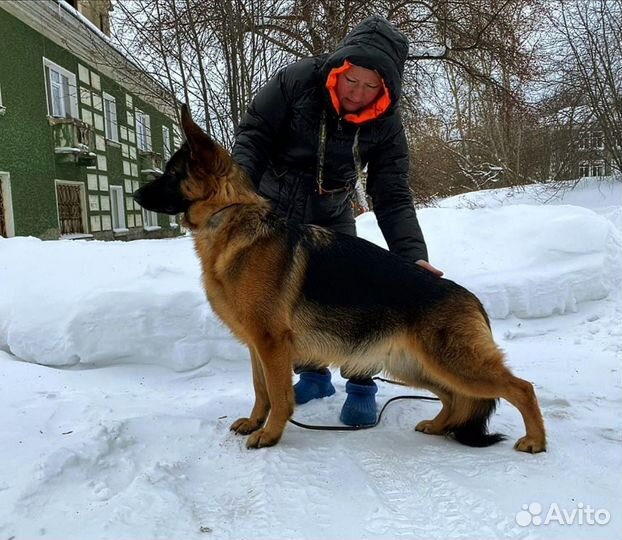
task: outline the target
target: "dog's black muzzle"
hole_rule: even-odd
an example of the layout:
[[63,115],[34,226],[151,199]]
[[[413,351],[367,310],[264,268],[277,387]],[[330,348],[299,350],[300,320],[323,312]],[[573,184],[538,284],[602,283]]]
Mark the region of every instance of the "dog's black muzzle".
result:
[[177,187],[166,182],[163,176],[141,187],[133,194],[133,198],[141,207],[154,212],[175,215],[181,213],[186,212],[190,206],[190,202],[184,199]]

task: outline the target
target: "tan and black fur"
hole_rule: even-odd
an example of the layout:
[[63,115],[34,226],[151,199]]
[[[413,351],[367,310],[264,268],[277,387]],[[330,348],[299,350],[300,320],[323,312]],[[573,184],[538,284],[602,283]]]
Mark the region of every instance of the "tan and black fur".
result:
[[517,450],[535,453],[547,449],[543,422],[532,384],[514,376],[504,364],[504,356],[492,338],[488,317],[476,296],[453,282],[436,276],[367,241],[313,226],[289,224],[274,214],[227,152],[200,130],[183,107],[182,124],[187,140],[167,164],[164,175],[136,191],[135,198],[146,209],[171,214],[184,212],[186,223],[193,230],[196,250],[202,264],[204,286],[213,310],[251,351],[255,402],[249,417],[236,420],[230,428],[240,434],[250,434],[246,445],[251,449],[277,444],[294,409],[292,368],[301,364],[347,365],[349,373],[368,374],[370,366],[382,365],[386,373],[408,385],[426,388],[440,397],[443,407],[435,418],[418,423],[416,430],[430,434],[452,433],[458,441],[471,446],[487,446],[504,438],[487,432],[487,423],[499,397],[506,399],[521,412],[527,432],[515,444]]

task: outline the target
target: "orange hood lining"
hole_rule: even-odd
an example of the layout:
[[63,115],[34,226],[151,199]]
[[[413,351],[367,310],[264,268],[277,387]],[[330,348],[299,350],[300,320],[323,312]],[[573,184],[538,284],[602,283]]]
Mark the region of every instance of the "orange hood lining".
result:
[[[389,109],[391,102],[390,94],[383,79],[381,79],[383,91],[379,97],[372,103],[362,110],[356,113],[348,113],[343,116],[346,121],[356,124],[360,124],[377,118]],[[352,65],[348,60],[345,60],[343,65],[332,69],[327,77],[326,86],[333,106],[338,115],[341,113],[341,105],[338,97],[336,91],[338,76],[348,71]]]

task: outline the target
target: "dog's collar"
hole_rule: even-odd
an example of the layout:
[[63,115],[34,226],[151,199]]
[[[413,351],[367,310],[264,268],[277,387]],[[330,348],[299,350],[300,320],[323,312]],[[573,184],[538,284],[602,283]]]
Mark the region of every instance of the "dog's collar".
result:
[[[216,227],[219,223],[218,215],[224,211],[234,206],[240,205],[244,203],[233,203],[219,209],[213,214],[212,214],[205,224],[209,227]],[[195,229],[199,227],[199,223],[193,223],[190,217],[190,212],[192,205],[185,213],[184,219],[190,228]],[[197,200],[193,202],[198,202]]]
[[222,212],[232,207],[237,206],[244,203],[233,203],[228,205],[221,208],[211,215],[207,222],[207,226],[215,227],[216,226],[220,223],[220,219],[218,217]]

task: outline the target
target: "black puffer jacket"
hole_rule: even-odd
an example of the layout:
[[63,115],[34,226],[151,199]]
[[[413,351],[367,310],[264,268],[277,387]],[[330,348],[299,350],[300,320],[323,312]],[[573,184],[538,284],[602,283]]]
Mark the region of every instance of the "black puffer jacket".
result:
[[[401,92],[401,80],[408,47],[407,39],[382,17],[372,16],[353,29],[333,54],[300,60],[282,70],[258,92],[239,126],[233,151],[234,159],[247,171],[262,195],[273,201],[277,213],[295,222],[330,226],[336,222],[353,221],[349,197],[357,179],[353,148],[357,129],[360,163],[368,166],[367,187],[380,228],[391,250],[411,260],[428,259],[426,246],[416,215],[407,180],[409,163],[407,144],[397,105]],[[343,65],[345,60],[359,66],[377,71],[383,79],[391,98],[391,107],[378,118],[356,125],[339,116],[334,109],[325,85],[330,70]],[[318,194],[318,155],[321,112],[325,110],[326,138],[323,165],[323,187],[336,193]]]

